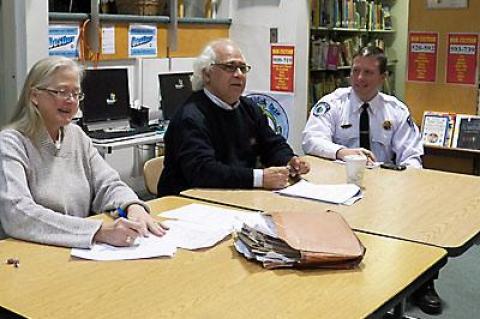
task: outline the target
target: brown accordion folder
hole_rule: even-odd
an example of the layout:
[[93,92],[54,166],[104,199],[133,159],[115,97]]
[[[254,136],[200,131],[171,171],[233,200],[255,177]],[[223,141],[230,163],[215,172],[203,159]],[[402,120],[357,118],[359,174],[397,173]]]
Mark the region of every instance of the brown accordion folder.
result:
[[344,269],[353,268],[361,262],[366,250],[350,227],[340,214],[333,211],[317,212],[310,212],[291,211],[287,212],[277,212],[267,213],[265,217],[272,226],[272,230],[276,234],[276,238],[244,225],[241,231],[238,235],[238,239],[248,248],[250,255],[245,257],[262,262],[264,267],[270,269],[283,267],[312,268],[323,268]]
[[270,213],[276,226],[278,237],[284,241],[291,247],[299,251],[301,256],[299,263],[301,265],[320,267],[347,268],[352,268],[361,262],[366,250],[348,224],[338,212],[331,211],[311,213],[301,212]]

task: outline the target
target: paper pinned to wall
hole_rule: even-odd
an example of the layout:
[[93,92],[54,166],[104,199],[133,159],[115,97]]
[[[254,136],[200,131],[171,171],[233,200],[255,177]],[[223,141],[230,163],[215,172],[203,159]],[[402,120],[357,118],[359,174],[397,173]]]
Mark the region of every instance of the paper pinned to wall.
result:
[[115,27],[112,25],[104,25],[106,26],[102,26],[101,30],[102,40],[102,54],[115,54]]
[[448,8],[467,8],[468,6],[468,0],[427,0],[427,8],[431,9]]

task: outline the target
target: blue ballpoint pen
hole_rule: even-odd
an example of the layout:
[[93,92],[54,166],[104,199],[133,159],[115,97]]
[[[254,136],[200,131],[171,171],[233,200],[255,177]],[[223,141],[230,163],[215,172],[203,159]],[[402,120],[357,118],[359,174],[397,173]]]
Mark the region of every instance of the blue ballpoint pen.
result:
[[127,214],[124,209],[123,209],[120,207],[117,208],[118,215],[119,217],[128,218],[127,215]]

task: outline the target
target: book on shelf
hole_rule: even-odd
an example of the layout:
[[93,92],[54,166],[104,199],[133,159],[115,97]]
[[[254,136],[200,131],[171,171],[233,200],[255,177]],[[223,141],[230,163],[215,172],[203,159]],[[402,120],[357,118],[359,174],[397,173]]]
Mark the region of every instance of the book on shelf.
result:
[[478,90],[477,99],[477,112],[475,113],[480,114],[480,89]]
[[366,0],[361,0],[357,2],[356,7],[356,11],[359,22],[357,27],[360,29],[367,29],[367,21],[368,5]]
[[375,30],[392,29],[392,21],[389,6],[382,4],[382,2],[377,0],[311,0],[311,21],[313,27],[342,28]]
[[337,43],[331,42],[328,48],[327,58],[325,63],[327,71],[328,70],[336,70],[339,65],[340,51],[340,47],[339,43]]
[[455,124],[454,135],[452,145],[452,147],[468,149],[476,150],[480,150],[480,115],[457,114]]
[[389,6],[384,6],[383,9],[383,29],[386,30],[392,30],[393,28],[392,18]]
[[310,61],[312,70],[335,70],[339,67],[347,66],[347,67],[352,65],[353,55],[365,44],[360,35],[346,38],[339,42],[335,42],[327,39],[328,38],[317,38],[311,41],[311,56]]
[[320,4],[320,1],[318,0],[311,0],[311,16],[312,26],[314,27],[318,27],[322,24],[320,24],[321,14],[321,8],[319,8]]
[[344,75],[342,71],[335,74],[323,73],[322,72],[321,76],[312,81],[311,90],[311,96],[310,100],[315,103],[324,96],[332,92],[336,89],[340,87],[349,87],[349,77]]
[[452,136],[454,130],[456,114],[452,113],[445,112],[425,111],[423,116],[422,123],[422,139],[424,144],[427,145],[449,147],[451,146]]
[[328,53],[328,49],[330,44],[327,38],[320,38],[312,41],[311,46],[311,65],[312,69],[316,70],[321,69],[325,69],[326,67],[326,62]]
[[372,39],[368,44],[370,46],[375,46],[385,51],[385,41],[383,39],[377,38],[376,39]]

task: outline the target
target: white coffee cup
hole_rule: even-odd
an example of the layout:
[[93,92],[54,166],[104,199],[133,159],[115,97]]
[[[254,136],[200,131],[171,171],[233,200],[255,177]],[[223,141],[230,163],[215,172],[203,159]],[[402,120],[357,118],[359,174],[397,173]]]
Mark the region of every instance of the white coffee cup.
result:
[[367,161],[367,157],[363,155],[348,155],[343,158],[346,164],[347,183],[351,184],[355,184],[360,187],[364,188],[363,181],[363,177]]

